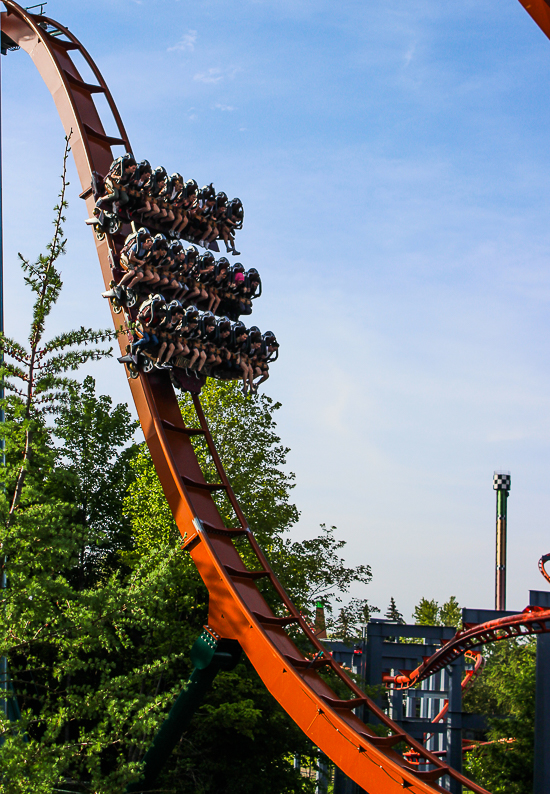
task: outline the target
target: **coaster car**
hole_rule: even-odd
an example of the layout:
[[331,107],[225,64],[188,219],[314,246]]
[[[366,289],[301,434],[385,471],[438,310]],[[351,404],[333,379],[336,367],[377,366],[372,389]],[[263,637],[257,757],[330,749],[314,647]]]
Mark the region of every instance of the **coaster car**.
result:
[[94,211],[94,216],[86,220],[86,224],[93,226],[97,236],[101,239],[106,234],[114,235],[118,232],[122,224],[119,218],[114,214],[96,207]]

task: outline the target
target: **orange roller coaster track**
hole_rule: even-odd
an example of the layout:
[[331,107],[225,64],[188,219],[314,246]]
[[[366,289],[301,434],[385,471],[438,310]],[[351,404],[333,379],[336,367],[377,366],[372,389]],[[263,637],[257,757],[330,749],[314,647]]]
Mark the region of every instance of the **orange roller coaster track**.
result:
[[545,569],[545,565],[550,559],[550,554],[545,554],[540,558],[539,563],[539,569],[544,578],[550,583],[550,575]]
[[[210,594],[209,629],[214,635],[238,641],[270,692],[306,735],[350,778],[372,794],[396,794],[405,788],[416,794],[446,791],[438,784],[446,774],[476,794],[488,793],[453,770],[395,724],[361,690],[330,657],[282,587],[249,528],[230,485],[213,442],[197,395],[193,398],[199,426],[186,428],[168,373],[159,371],[128,380],[144,434],[165,494],[183,538],[183,547],[190,553]],[[1,31],[30,55],[54,99],[66,133],[71,135],[71,146],[90,217],[95,204],[90,186],[93,172],[106,174],[114,157],[110,147],[120,145],[130,152],[129,140],[108,87],[88,52],[67,28],[44,15],[31,13],[10,0],[4,0],[6,11],[1,14]],[[111,281],[111,266],[116,262],[122,236],[96,235],[96,246],[106,286]],[[219,484],[206,483],[190,439],[198,434],[205,439],[219,475]],[[211,494],[214,489],[224,490],[236,515],[236,527],[226,529]],[[94,100],[96,94],[104,94],[118,133],[114,136],[107,134]],[[390,730],[388,736],[379,736],[353,712],[362,705]],[[329,671],[348,687],[349,698],[341,700],[318,672]],[[393,748],[405,744],[431,769],[421,772]],[[244,564],[236,544],[247,541],[257,558],[257,569],[249,570]],[[275,591],[280,607],[278,615],[269,607],[256,582],[264,581]],[[70,54],[79,52],[93,72],[96,83],[84,81]],[[312,651],[305,656],[291,637],[298,632]],[[123,353],[129,340],[124,332],[118,339]],[[119,316],[112,315],[115,328],[120,324]],[[450,643],[441,652],[449,654]]]
[[470,650],[477,647],[500,640],[546,633],[550,631],[550,610],[536,607],[527,607],[522,613],[476,625],[459,632],[450,640],[443,643],[441,648],[428,658],[415,670],[409,673],[404,671],[402,675],[384,677],[385,683],[392,683],[396,688],[407,689],[436,673]]

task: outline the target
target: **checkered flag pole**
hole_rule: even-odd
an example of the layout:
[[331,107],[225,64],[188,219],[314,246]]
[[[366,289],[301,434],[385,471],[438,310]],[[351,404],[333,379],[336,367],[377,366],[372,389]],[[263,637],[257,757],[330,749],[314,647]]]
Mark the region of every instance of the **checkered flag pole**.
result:
[[493,487],[496,492],[496,543],[495,566],[495,610],[506,610],[506,569],[507,547],[507,501],[511,485],[511,472],[495,471],[493,477]]
[[494,472],[493,479],[493,486],[494,490],[499,490],[510,491],[511,487],[511,474],[503,472]]

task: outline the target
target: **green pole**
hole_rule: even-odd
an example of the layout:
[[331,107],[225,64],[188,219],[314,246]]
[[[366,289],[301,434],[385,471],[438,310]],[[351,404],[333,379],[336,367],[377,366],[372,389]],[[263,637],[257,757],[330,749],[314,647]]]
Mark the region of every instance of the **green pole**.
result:
[[141,779],[128,785],[126,789],[127,793],[147,792],[152,787],[186,728],[188,727],[195,713],[200,706],[219,670],[230,670],[238,663],[241,653],[241,649],[237,641],[215,638],[209,631],[205,630],[196,641],[191,651],[191,659],[194,665],[194,669],[188,681],[172,707],[167,717],[161,726],[143,760],[144,766]]
[[511,485],[511,472],[495,471],[493,478],[493,487],[496,492],[496,542],[495,565],[495,610],[506,611],[506,570],[507,548],[507,501]]

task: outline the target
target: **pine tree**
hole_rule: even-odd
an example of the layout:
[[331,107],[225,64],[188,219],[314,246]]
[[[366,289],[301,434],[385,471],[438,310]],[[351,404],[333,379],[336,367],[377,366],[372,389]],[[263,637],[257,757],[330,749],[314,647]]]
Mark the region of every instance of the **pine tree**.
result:
[[396,606],[396,604],[393,595],[390,600],[390,603],[386,612],[385,617],[389,620],[396,623],[405,625],[405,622],[402,613],[400,613]]
[[373,613],[381,612],[378,607],[370,605],[367,599],[352,598],[347,605],[339,608],[337,612],[336,618],[330,619],[328,625],[332,637],[339,639],[347,643],[354,641],[359,641],[363,635],[363,629],[369,622]]

